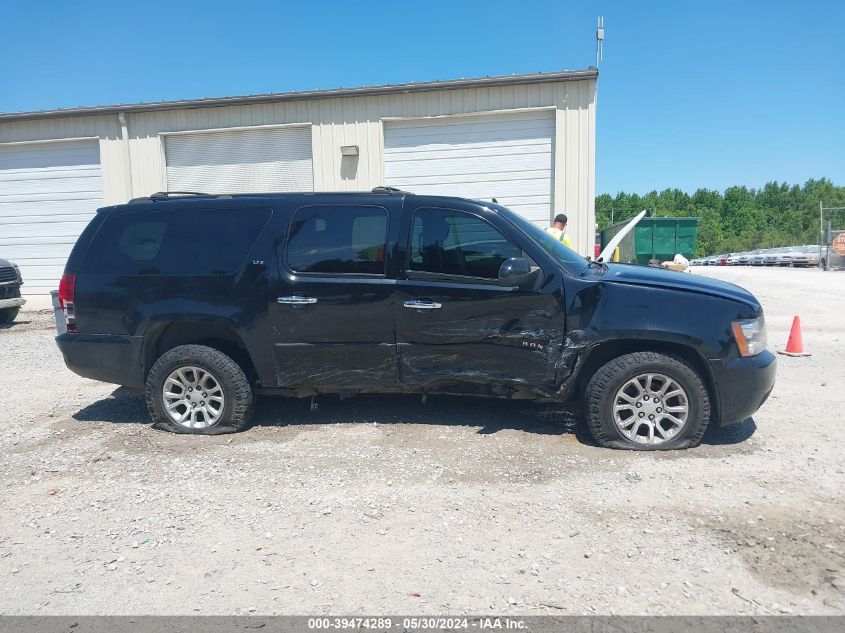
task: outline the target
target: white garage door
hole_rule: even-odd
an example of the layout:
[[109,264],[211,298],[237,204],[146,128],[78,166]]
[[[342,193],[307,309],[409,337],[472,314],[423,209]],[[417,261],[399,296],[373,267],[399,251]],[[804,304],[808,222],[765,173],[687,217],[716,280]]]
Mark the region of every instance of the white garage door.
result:
[[313,191],[313,175],[310,126],[228,131],[170,135],[165,137],[165,151],[168,191],[195,191],[211,193],[229,193]]
[[0,145],[0,257],[11,260],[20,266],[25,285],[22,290],[25,295],[44,294],[57,287],[69,253],[79,235],[102,203],[102,188],[98,140]]
[[547,227],[551,213],[552,171],[552,141],[554,133],[554,112],[541,112],[471,117],[455,117],[385,123],[384,130],[386,184],[420,194],[448,195],[489,200],[493,198],[541,226]]

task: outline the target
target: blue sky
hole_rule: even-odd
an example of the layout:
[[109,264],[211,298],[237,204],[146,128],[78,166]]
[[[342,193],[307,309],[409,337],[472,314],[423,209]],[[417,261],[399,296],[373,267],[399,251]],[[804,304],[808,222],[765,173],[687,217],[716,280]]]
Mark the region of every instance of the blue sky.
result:
[[597,193],[639,192],[676,186],[688,190],[743,184],[758,187],[770,180],[800,183],[811,177],[827,177],[845,186],[845,5],[844,1],[648,2],[486,1],[367,2],[205,1],[75,2],[45,0],[6,4],[0,26],[0,112],[376,84],[584,68],[595,63],[594,34],[596,15],[606,16],[605,58],[600,67],[597,136]]

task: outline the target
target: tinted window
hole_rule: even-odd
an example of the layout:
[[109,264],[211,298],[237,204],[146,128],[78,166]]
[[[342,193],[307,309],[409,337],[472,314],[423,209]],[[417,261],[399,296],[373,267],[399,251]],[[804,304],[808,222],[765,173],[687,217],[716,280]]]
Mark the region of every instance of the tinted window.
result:
[[587,267],[587,260],[555,238],[520,215],[506,208],[496,204],[485,203],[517,226],[537,243],[557,262],[573,274],[579,274]]
[[492,225],[478,217],[457,211],[437,209],[419,209],[415,212],[412,230],[409,270],[416,271],[496,279],[502,263],[507,259],[522,256],[522,251]]
[[305,206],[294,213],[287,245],[287,262],[292,271],[299,272],[345,274],[349,273],[370,274],[384,274],[386,238],[388,219],[387,210],[381,207],[355,206],[326,206]]
[[208,275],[233,273],[240,267],[269,219],[270,209],[217,209],[211,210],[179,209],[157,212],[118,212],[107,218],[88,251],[83,268],[88,272],[107,272],[122,275]]

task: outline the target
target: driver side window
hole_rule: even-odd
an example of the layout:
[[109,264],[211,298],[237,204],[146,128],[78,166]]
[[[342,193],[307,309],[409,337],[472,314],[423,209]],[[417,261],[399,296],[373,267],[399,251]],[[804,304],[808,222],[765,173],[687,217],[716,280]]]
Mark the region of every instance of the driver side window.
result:
[[476,216],[456,210],[429,208],[420,208],[415,211],[411,234],[409,270],[430,273],[489,279],[497,279],[501,264],[509,258],[522,257],[522,250],[491,224]]

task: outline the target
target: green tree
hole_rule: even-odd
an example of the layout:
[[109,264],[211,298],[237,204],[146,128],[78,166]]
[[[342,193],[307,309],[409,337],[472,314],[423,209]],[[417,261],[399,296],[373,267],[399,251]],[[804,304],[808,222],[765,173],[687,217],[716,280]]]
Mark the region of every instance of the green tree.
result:
[[[620,192],[613,196],[604,193],[596,198],[596,219],[599,229],[629,219],[645,208],[659,217],[681,217],[692,216],[700,218],[697,254],[703,255],[799,244],[819,243],[819,201],[826,206],[845,206],[845,187],[835,185],[828,179],[810,179],[802,185],[791,185],[774,181],[767,183],[760,189],[750,189],[744,186],[729,187],[723,192],[700,188],[691,195],[677,188],[660,191],[653,190],[642,196]],[[829,212],[825,220],[830,219],[834,228],[845,229],[845,211]]]

